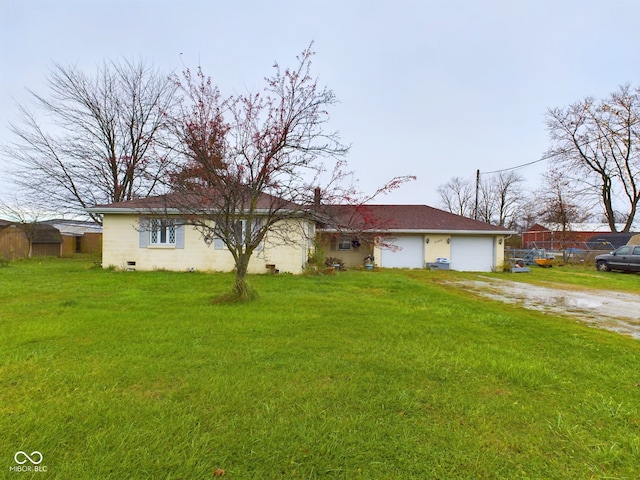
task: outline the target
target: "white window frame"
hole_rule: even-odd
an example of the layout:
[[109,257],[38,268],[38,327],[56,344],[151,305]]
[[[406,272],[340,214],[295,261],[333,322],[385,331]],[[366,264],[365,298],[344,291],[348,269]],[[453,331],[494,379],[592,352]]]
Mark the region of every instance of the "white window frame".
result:
[[174,219],[156,218],[149,219],[149,246],[175,246],[177,233],[176,230],[176,222]]

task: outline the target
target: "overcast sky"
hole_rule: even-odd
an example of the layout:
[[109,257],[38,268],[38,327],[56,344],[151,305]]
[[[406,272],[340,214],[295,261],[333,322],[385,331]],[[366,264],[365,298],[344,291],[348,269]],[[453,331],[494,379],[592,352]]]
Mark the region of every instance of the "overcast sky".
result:
[[[623,83],[640,84],[640,0],[173,0],[0,0],[0,145],[10,141],[8,123],[17,119],[16,102],[31,105],[27,88],[46,94],[45,82],[52,63],[74,64],[91,74],[104,59],[142,59],[168,72],[201,65],[223,92],[257,91],[277,60],[282,66],[294,65],[296,56],[314,40],[314,71],[320,82],[333,90],[341,102],[331,113],[331,128],[339,130],[344,141],[352,146],[348,159],[364,191],[372,191],[396,175],[417,175],[417,180],[390,195],[378,199],[380,203],[408,203],[441,206],[436,188],[455,176],[474,178],[476,170],[492,172],[540,160],[549,146],[544,114],[548,108],[565,106],[586,96],[605,97]],[[546,165],[541,162],[516,170],[535,185]],[[10,186],[6,178],[6,163],[0,163],[0,199]]]

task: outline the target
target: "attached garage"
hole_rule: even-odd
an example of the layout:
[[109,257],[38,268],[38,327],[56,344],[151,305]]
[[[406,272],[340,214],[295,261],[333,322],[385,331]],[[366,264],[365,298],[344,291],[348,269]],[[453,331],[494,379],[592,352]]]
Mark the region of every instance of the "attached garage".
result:
[[[366,257],[373,257],[376,265],[383,268],[406,268],[425,269],[433,263],[445,263],[450,270],[487,272],[499,268],[504,261],[504,246],[505,238],[517,232],[424,205],[366,205],[362,206],[324,206],[325,210],[331,213],[328,217],[333,221],[344,219],[344,224],[338,223],[340,227],[318,224],[317,229],[321,245],[326,245],[328,256],[343,258],[346,266],[361,268]],[[358,239],[358,247],[346,253],[333,246],[337,236],[345,236],[346,231],[352,239]],[[397,249],[384,248],[386,244],[396,245]],[[438,262],[444,258],[449,262]]]
[[393,245],[398,249],[384,248],[381,251],[381,255],[380,266],[386,268],[424,268],[424,236],[420,235],[409,235],[390,238],[386,238],[382,241],[386,244]]
[[476,271],[487,272],[492,270],[496,262],[494,250],[494,236],[451,236],[451,252],[450,267],[452,270],[465,271]]

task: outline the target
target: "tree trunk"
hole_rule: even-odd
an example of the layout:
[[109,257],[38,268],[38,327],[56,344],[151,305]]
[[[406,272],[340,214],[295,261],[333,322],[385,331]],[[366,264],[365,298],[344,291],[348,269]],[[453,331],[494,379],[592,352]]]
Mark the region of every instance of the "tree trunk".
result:
[[236,273],[234,286],[232,296],[234,301],[244,302],[253,300],[257,298],[257,293],[247,284],[246,277],[250,255],[246,254],[243,254],[238,257],[236,264]]
[[610,177],[606,176],[602,176],[601,195],[602,200],[606,218],[612,233],[616,233],[617,231],[615,213],[612,202],[612,188],[611,181]]
[[623,232],[630,232],[636,215],[637,209],[637,204],[633,203],[631,210],[628,217],[623,229]]

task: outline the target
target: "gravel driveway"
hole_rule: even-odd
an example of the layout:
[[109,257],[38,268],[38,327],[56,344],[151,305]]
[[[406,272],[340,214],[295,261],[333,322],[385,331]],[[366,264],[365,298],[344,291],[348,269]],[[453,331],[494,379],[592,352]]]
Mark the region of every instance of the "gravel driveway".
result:
[[486,277],[482,276],[480,280],[452,282],[456,285],[475,292],[481,295],[508,303],[521,305],[525,308],[573,317],[596,327],[602,328],[640,339],[640,294],[633,294],[599,290],[571,290],[545,287]]

